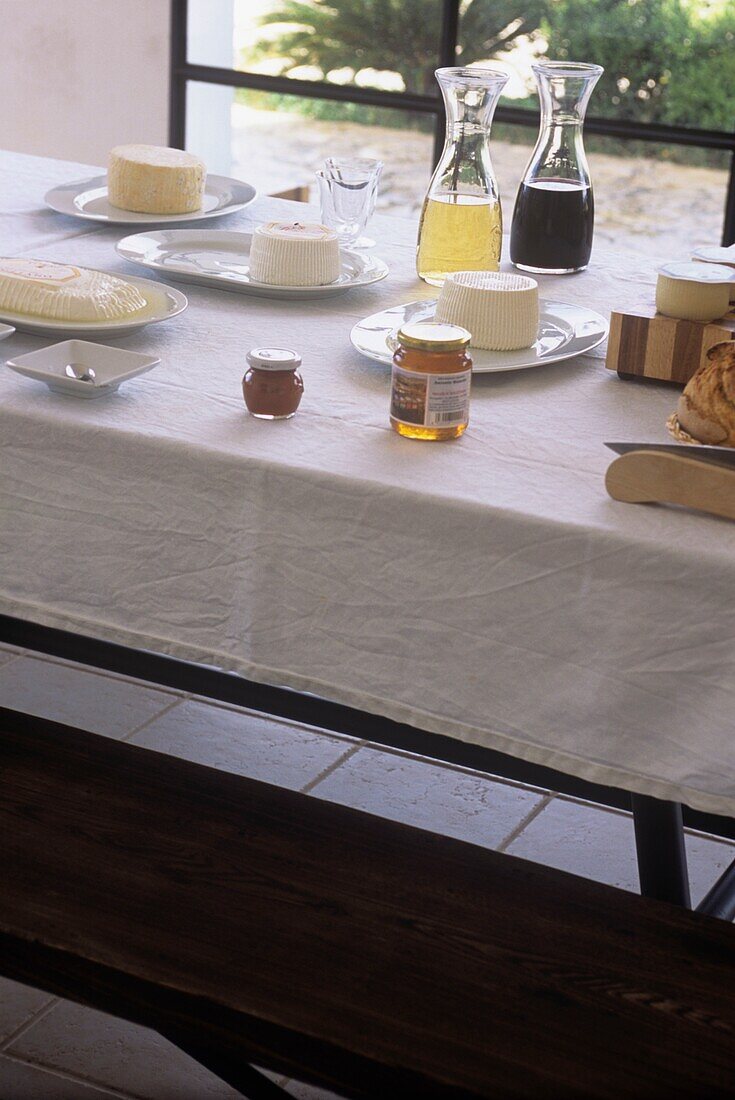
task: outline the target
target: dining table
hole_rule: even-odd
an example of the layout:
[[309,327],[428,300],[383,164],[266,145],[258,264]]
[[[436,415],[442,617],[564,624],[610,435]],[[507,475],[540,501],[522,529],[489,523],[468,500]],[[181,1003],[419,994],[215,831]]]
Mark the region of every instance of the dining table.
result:
[[[595,784],[728,819],[735,816],[735,527],[725,520],[675,507],[621,503],[608,497],[603,478],[613,456],[605,441],[671,442],[665,425],[680,392],[672,386],[623,380],[605,367],[605,345],[565,361],[473,377],[469,428],[461,439],[432,444],[399,437],[389,423],[390,366],[365,358],[351,346],[350,331],[358,321],[396,304],[437,298],[437,289],[417,279],[415,264],[417,218],[382,216],[379,206],[370,228],[389,273],[385,280],[329,298],[294,302],[188,284],[188,308],[180,315],[109,343],[160,357],[160,365],[103,399],[80,402],[0,366],[0,612],[6,625],[20,622],[212,668],[401,725]],[[120,258],[114,245],[132,229],[59,215],[43,205],[50,187],[100,172],[93,166],[7,152],[0,155],[0,236],[3,254],[60,261],[129,276],[161,277]],[[652,301],[658,261],[687,257],[673,233],[668,256],[596,247],[588,270],[569,276],[538,276],[541,298],[583,305],[604,315]],[[293,347],[303,358],[304,398],[293,419],[269,422],[247,415],[241,388],[248,350],[262,345]],[[249,232],[267,220],[319,218],[312,207],[262,195],[239,212],[196,228]],[[48,345],[53,340],[18,332],[1,343],[2,360]]]

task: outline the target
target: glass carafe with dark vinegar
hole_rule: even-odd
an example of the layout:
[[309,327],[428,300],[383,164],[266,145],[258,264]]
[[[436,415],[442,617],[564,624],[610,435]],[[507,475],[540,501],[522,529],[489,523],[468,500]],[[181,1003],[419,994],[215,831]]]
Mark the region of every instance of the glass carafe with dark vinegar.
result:
[[517,195],[511,229],[510,249],[511,260],[516,267],[529,272],[563,274],[582,270],[588,265],[592,247],[594,220],[593,194],[583,142],[584,118],[591,93],[603,70],[601,66],[568,62],[541,62],[533,65],[539,91],[541,110],[541,125],[538,140]]
[[502,219],[499,194],[490,156],[489,137],[495,106],[509,75],[499,69],[490,67],[453,67],[436,70],[436,74],[444,99],[446,114],[445,146],[429,185],[421,216],[417,249],[417,271],[420,277],[432,285],[441,286],[449,273],[464,270],[498,270],[502,243]]

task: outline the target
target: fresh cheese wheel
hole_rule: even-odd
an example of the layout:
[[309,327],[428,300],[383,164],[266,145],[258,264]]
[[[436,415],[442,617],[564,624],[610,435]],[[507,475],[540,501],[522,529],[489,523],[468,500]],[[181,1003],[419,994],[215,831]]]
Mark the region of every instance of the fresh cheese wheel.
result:
[[292,286],[317,286],[332,283],[340,276],[341,266],[338,237],[335,231],[317,223],[283,222],[271,222],[257,227],[252,237],[250,253],[250,276],[254,281],[271,285]]
[[464,271],[449,275],[442,286],[435,313],[436,320],[462,326],[472,333],[471,346],[492,350],[514,350],[531,346],[537,338],[539,321],[538,283],[533,279],[525,276],[507,273],[476,271]]
[[114,147],[109,154],[107,178],[108,199],[113,206],[130,211],[154,214],[176,214],[193,213],[202,209],[206,177],[206,166],[200,158],[181,150],[156,146],[131,144]]
[[21,258],[0,258],[0,309],[11,313],[26,314],[45,319],[76,322],[110,321],[125,318],[147,307],[148,302],[135,285],[125,280],[102,272],[49,261]]
[[675,318],[689,321],[708,322],[720,318],[729,311],[730,287],[734,274],[730,269],[720,265],[682,262],[666,264],[659,270],[656,289],[656,307],[659,313]]

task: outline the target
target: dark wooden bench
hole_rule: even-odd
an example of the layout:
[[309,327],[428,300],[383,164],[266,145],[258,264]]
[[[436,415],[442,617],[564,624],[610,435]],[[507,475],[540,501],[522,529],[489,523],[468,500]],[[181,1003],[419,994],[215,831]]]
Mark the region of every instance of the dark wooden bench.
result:
[[735,928],[720,921],[323,801],[41,720],[0,709],[0,973],[159,1030],[250,1097],[277,1095],[276,1088],[249,1067],[254,1064],[355,1097],[730,1097],[735,1095]]

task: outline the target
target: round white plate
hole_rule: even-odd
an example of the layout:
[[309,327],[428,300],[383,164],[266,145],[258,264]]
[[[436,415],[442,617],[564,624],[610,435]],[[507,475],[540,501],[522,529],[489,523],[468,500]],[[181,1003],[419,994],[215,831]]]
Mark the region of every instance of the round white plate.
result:
[[[602,316],[591,310],[568,303],[541,300],[540,305],[540,321],[538,338],[531,347],[513,351],[492,351],[470,347],[474,372],[481,373],[512,371],[531,368],[567,359],[591,350],[604,340],[608,332],[608,323]],[[384,364],[391,364],[398,329],[407,321],[433,320],[437,300],[423,300],[399,305],[366,318],[354,326],[351,332],[351,342],[356,349],[368,357]]]
[[92,221],[124,225],[155,225],[203,220],[232,213],[251,203],[257,196],[257,191],[252,185],[235,179],[214,175],[207,175],[203,208],[195,213],[166,215],[158,214],[149,214],[127,211],[111,205],[108,200],[106,174],[52,188],[45,196],[46,205],[57,212]]
[[84,338],[93,339],[97,337],[113,338],[123,336],[140,329],[151,323],[162,321],[180,314],[187,306],[188,300],[182,292],[146,278],[122,276],[118,273],[110,273],[139,288],[149,301],[149,308],[133,319],[125,321],[102,321],[85,323],[69,321],[47,320],[29,315],[13,313],[0,309],[0,321],[6,322],[22,332],[43,336],[58,336],[64,338]]
[[172,280],[193,283],[257,296],[295,300],[328,298],[355,288],[377,282],[386,277],[388,269],[385,263],[375,257],[346,250],[341,250],[342,272],[336,281],[327,285],[306,287],[273,285],[256,282],[249,276],[249,257],[252,234],[243,232],[208,230],[161,230],[139,233],[123,238],[116,246],[119,256],[153,270]]

